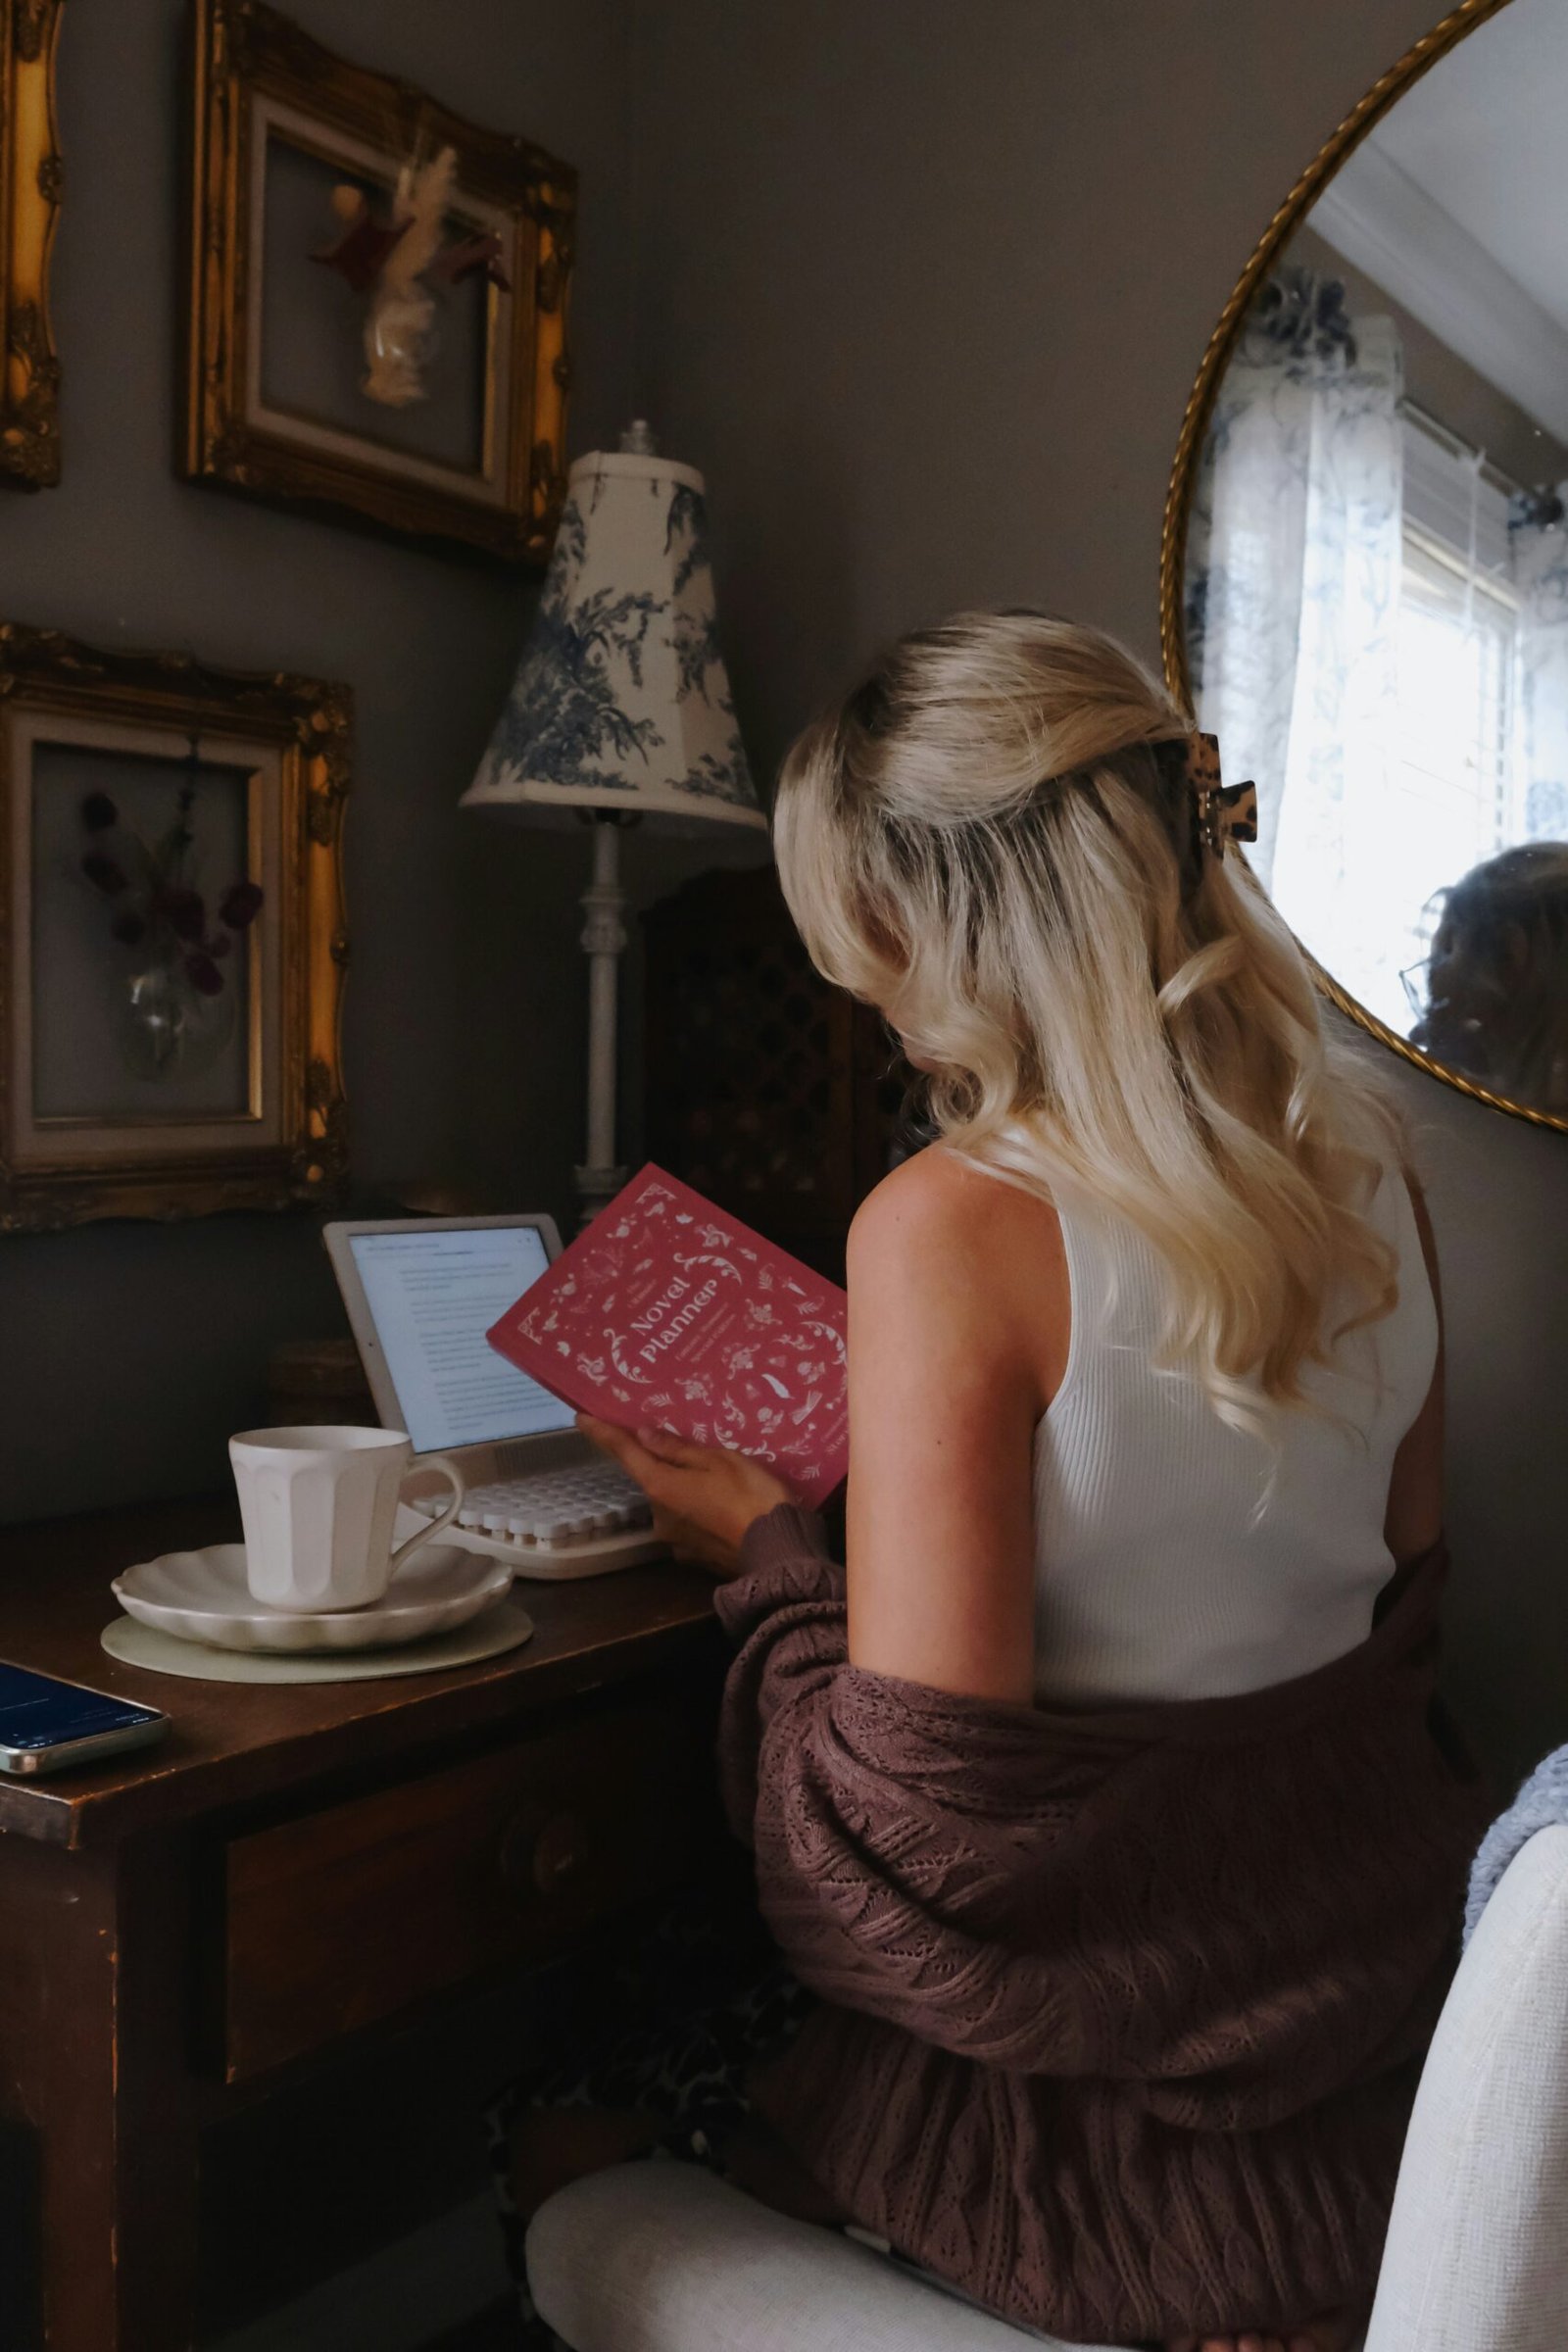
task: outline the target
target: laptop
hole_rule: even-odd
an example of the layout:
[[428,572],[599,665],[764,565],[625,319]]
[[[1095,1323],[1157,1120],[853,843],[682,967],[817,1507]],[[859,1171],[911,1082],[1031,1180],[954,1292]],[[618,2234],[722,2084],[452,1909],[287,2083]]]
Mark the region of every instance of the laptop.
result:
[[[560,1254],[558,1228],[546,1215],[333,1222],[323,1236],[381,1424],[408,1432],[416,1453],[449,1458],[466,1484],[465,1504],[443,1541],[506,1559],[524,1578],[558,1580],[599,1575],[665,1553],[653,1535],[647,1499],[623,1471],[575,1431],[572,1409],[491,1349],[484,1334]],[[411,1476],[399,1524],[405,1533],[445,1507],[450,1491],[433,1471],[425,1490]]]

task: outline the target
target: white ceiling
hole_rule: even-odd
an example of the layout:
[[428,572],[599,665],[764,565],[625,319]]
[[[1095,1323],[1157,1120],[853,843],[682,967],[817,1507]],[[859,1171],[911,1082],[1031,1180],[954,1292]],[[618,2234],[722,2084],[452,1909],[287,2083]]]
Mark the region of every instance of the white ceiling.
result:
[[1494,256],[1547,314],[1568,328],[1568,0],[1510,0],[1510,4],[1455,47],[1396,104],[1370,140]]
[[1509,5],[1455,47],[1404,94],[1336,175],[1308,218],[1313,227],[1558,438],[1568,436],[1568,0],[1509,0]]

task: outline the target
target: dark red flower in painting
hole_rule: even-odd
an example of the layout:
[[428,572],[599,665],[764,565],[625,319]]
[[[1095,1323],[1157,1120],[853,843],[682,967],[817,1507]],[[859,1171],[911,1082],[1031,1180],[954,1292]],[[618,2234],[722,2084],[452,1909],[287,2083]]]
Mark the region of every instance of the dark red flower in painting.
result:
[[113,905],[108,928],[115,944],[181,974],[185,986],[210,999],[224,989],[224,966],[238,937],[253,923],[265,901],[262,887],[242,876],[224,889],[213,917],[206,895],[195,886],[197,838],[194,816],[198,794],[189,776],[177,792],[175,823],[150,837],[123,816],[116,801],[105,791],[88,792],[78,803],[78,816],[88,842],[78,860],[82,878]]
[[81,858],[81,871],[90,882],[107,896],[118,896],[127,888],[127,877],[120,862],[102,851],[89,851]]
[[251,880],[241,880],[232,885],[220,903],[220,918],[230,930],[239,931],[249,926],[261,909],[265,895],[261,887]]
[[175,885],[160,894],[158,907],[176,938],[183,941],[200,941],[206,926],[206,909],[201,894],[187,887]]

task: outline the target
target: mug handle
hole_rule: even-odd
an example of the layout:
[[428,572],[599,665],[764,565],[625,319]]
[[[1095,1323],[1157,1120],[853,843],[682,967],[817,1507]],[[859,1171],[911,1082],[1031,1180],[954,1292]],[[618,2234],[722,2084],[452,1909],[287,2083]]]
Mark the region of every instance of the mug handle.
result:
[[392,1551],[389,1567],[391,1574],[414,1552],[451,1525],[457,1516],[465,1497],[464,1482],[454,1465],[443,1456],[429,1456],[420,1460],[417,1467],[420,1472],[435,1470],[446,1478],[452,1489],[451,1498],[445,1510],[435,1519],[414,1533]]

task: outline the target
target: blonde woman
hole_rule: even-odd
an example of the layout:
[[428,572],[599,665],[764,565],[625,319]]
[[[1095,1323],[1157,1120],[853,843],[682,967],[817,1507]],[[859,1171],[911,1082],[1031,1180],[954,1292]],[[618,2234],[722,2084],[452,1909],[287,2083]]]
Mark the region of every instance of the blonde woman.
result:
[[[1468,1831],[1417,1708],[1398,1750],[1368,1746],[1405,1700],[1369,1701],[1374,1616],[1442,1535],[1442,1352],[1432,1243],[1388,1103],[1324,1026],[1302,956],[1232,847],[1246,810],[1169,700],[1116,643],[1062,620],[1012,611],[962,616],[900,643],[790,754],[776,797],[776,858],[791,910],[821,973],[883,1010],[928,1082],[937,1145],[896,1169],[860,1207],[849,1239],[851,1466],[847,1525],[847,1659],[818,1538],[758,1463],[591,1426],[644,1483],[674,1544],[720,1573],[719,1610],[747,1644],[731,1686],[731,1807],[753,1808],[764,1910],[790,1960],[827,2003],[804,2036],[806,2088],[768,2108],[827,2200],[1008,2317],[1067,2334],[1267,2352],[1343,2346],[1364,2317],[1414,2066],[1440,1991]],[[1036,1916],[997,1960],[1001,1893],[957,1895],[951,1850],[924,1882],[910,1858],[945,1794],[931,1779],[880,1845],[877,1807],[899,1806],[936,1740],[953,1763],[1028,1748],[1038,1722],[1070,1757],[1050,1788],[1087,1859],[1069,1890],[1078,1948],[1045,1950]],[[1039,1793],[997,1828],[996,1853],[1031,1855],[1039,1907],[1066,1865]],[[1129,1867],[1134,1761],[1166,1845]],[[1397,1824],[1446,1823],[1412,1863]],[[1168,1792],[1202,1753],[1186,1814],[1170,1815]],[[1274,2030],[1328,2000],[1310,2038]],[[931,1930],[917,1993],[906,1944]],[[1272,1756],[1312,1758],[1276,1785]],[[954,2249],[1007,2245],[1004,2265]]]

